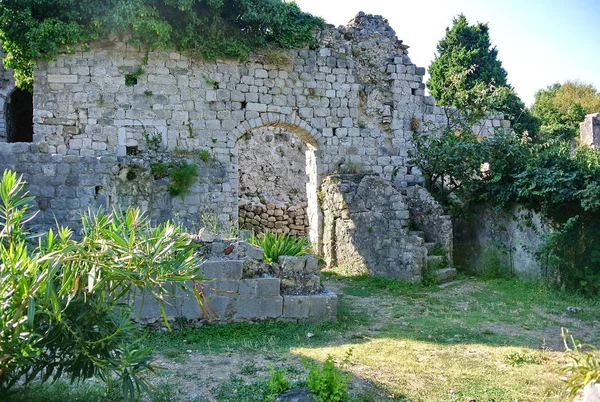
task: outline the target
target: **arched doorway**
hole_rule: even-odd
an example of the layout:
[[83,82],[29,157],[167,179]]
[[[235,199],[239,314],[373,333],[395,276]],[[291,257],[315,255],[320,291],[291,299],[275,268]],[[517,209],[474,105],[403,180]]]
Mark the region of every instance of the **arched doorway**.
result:
[[321,214],[317,192],[319,184],[319,178],[317,152],[317,142],[308,131],[294,124],[268,122],[253,128],[246,128],[237,140],[239,215],[240,229],[249,229],[260,232],[266,230],[274,232],[308,237],[315,250],[320,248]]
[[33,97],[31,93],[27,91],[15,88],[9,98],[6,108],[7,132],[7,142],[33,142]]

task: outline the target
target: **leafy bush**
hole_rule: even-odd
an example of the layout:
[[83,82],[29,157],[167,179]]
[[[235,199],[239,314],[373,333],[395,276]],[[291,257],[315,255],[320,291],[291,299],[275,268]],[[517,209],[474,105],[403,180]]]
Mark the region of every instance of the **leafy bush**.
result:
[[249,240],[249,242],[263,248],[264,252],[264,260],[269,263],[278,263],[280,256],[301,256],[306,254],[306,240],[305,238],[293,236],[285,234],[278,234],[267,232],[265,232],[256,236],[253,234]]
[[482,202],[487,203],[498,209],[517,203],[535,211],[540,211],[549,223],[555,226],[554,233],[546,237],[545,245],[537,252],[539,260],[553,278],[559,278],[568,288],[581,290],[591,295],[600,293],[600,246],[596,240],[600,235],[600,150],[580,146],[572,150],[570,142],[553,139],[542,142],[534,142],[525,137],[498,132],[494,137],[487,139],[477,138],[470,132],[460,131],[458,135],[447,130],[440,138],[427,138],[419,134],[415,134],[416,151],[414,161],[423,172],[432,193],[449,206],[454,213],[463,214]]
[[[158,301],[167,325],[163,304],[164,297],[172,293],[166,285],[175,282],[182,290],[191,292],[187,282],[202,279],[195,275],[199,268],[191,241],[177,226],[167,223],[151,228],[147,219],[136,209],[108,214],[102,211],[82,216],[82,233],[76,239],[67,227],[50,230],[37,238],[37,245],[23,226],[34,217],[27,211],[32,199],[24,193],[24,182],[10,171],[5,171],[0,182],[0,331],[0,393],[6,393],[17,385],[25,385],[39,378],[42,382],[67,377],[77,383],[93,377],[106,381],[119,379],[124,398],[128,400],[149,385],[143,374],[150,369],[150,349],[141,346],[137,327],[131,320],[133,291],[142,292]],[[194,289],[198,302],[202,303],[202,295]]]
[[196,164],[187,162],[184,159],[179,166],[172,166],[169,171],[170,182],[168,186],[168,191],[171,196],[180,196],[189,193],[191,186],[198,175],[198,168]]
[[[0,3],[0,37],[6,57],[3,61],[6,66],[14,69],[17,83],[20,87],[31,87],[33,83],[33,68],[38,59],[50,60],[65,46],[72,46],[103,38],[111,34],[130,33],[134,43],[142,44],[149,49],[166,49],[173,48],[204,58],[229,57],[245,59],[252,51],[268,47],[282,49],[295,48],[314,43],[313,29],[323,24],[323,20],[301,11],[295,3],[278,0],[114,0],[107,1],[87,0],[38,0],[34,2],[19,0],[5,0]],[[126,85],[134,85],[137,77],[130,75]]]
[[[332,356],[328,355],[323,365],[314,362],[304,361],[303,364],[309,371],[307,379],[307,386],[316,396],[318,402],[339,402],[348,400],[348,386],[352,377],[350,373],[344,373],[340,367],[336,366]],[[352,353],[352,349],[350,349],[343,360],[342,365],[348,365]]]
[[272,399],[274,400],[276,396],[290,389],[290,382],[286,379],[285,370],[271,366],[270,369],[270,376],[269,380],[267,384],[267,393],[273,397]]

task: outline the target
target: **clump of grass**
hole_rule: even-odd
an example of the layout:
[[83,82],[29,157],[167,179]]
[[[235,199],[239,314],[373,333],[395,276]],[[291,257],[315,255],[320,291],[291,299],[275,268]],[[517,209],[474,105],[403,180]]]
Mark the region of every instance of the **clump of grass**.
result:
[[543,359],[537,354],[526,352],[513,352],[506,355],[504,360],[508,364],[512,366],[516,366],[526,364],[541,364]]

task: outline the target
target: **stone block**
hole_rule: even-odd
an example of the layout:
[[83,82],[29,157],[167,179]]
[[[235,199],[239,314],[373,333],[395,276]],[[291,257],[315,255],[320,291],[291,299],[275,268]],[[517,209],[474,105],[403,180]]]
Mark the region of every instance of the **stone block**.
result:
[[239,282],[239,291],[240,297],[272,297],[280,295],[280,278],[266,278],[260,278],[244,279]]
[[69,75],[53,74],[49,74],[48,76],[47,74],[47,79],[48,83],[77,83],[78,81],[78,76],[76,75]]
[[248,318],[256,319],[277,318],[282,316],[283,306],[283,297],[279,296],[274,297],[264,298],[238,298],[235,303],[235,312],[233,316],[234,319],[250,319]]
[[307,295],[284,295],[283,314],[284,318],[298,319],[323,320],[335,320],[337,313],[337,306],[338,302],[337,295],[325,288],[324,293]]
[[242,277],[242,261],[238,260],[210,260],[203,263],[199,273],[208,279],[214,278],[217,279],[221,279],[240,280]]

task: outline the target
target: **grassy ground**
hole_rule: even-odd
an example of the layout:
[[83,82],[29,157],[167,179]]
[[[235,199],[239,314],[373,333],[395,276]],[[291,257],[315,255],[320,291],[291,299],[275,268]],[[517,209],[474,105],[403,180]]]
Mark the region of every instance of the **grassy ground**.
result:
[[[469,277],[447,288],[425,287],[380,278],[346,277],[329,272],[324,283],[341,295],[338,322],[310,325],[264,323],[206,327],[174,333],[150,333],[146,342],[157,349],[155,364],[161,368],[155,375],[154,382],[159,385],[154,395],[142,397],[149,401],[259,401],[264,397],[271,368],[282,369],[294,387],[304,385],[307,373],[302,360],[323,362],[329,354],[339,361],[352,349],[351,363],[345,368],[352,373],[351,393],[355,401],[386,401],[441,402],[474,400],[479,401],[570,401],[561,378],[565,375],[560,368],[570,361],[565,352],[559,328],[566,326],[575,337],[596,346],[600,345],[600,302],[588,300],[550,288],[516,280],[481,281]],[[13,400],[42,401],[115,401],[116,393],[97,384],[74,387],[60,383],[30,390]],[[567,313],[569,305],[581,310],[574,314]]]

